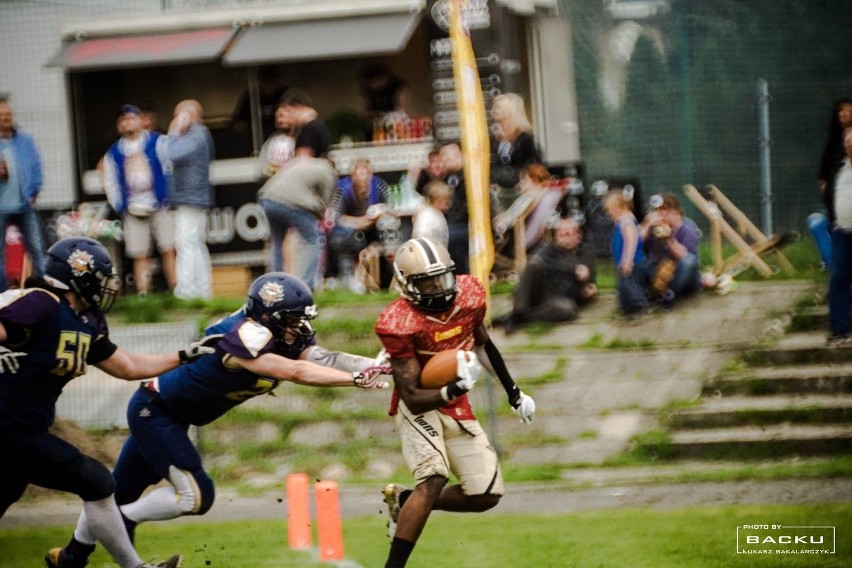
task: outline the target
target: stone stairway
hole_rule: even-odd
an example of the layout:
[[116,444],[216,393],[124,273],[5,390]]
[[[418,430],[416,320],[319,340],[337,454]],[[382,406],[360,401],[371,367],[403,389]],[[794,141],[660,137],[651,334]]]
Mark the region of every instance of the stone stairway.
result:
[[699,406],[669,412],[662,422],[669,436],[667,454],[675,457],[696,459],[767,458],[786,456],[822,456],[849,452],[852,448],[852,346],[826,347],[826,313],[824,307],[804,309],[790,317],[790,327],[798,331],[786,335],[774,346],[748,350],[741,357],[742,369],[720,373],[704,382]]

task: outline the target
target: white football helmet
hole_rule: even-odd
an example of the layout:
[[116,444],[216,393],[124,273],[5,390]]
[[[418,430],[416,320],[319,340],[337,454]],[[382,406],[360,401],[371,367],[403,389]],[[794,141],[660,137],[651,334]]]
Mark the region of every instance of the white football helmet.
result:
[[415,238],[404,243],[397,251],[393,266],[397,286],[402,296],[422,309],[432,311],[444,311],[454,304],[456,293],[455,265],[445,247],[427,238]]

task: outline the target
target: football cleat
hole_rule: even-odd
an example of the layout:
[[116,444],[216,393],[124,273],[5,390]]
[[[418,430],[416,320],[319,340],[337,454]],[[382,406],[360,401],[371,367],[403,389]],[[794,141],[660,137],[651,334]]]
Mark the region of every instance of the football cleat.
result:
[[157,564],[144,563],[140,564],[137,568],[180,568],[183,563],[182,561],[183,559],[181,555],[175,555],[165,561]]
[[45,561],[47,568],[84,568],[87,564],[86,559],[81,562],[74,559],[71,555],[66,552],[64,548],[57,547],[50,550],[45,557]]
[[401,507],[400,504],[400,494],[407,489],[404,486],[392,483],[386,485],[382,491],[384,500],[388,507],[387,535],[391,540],[395,535]]

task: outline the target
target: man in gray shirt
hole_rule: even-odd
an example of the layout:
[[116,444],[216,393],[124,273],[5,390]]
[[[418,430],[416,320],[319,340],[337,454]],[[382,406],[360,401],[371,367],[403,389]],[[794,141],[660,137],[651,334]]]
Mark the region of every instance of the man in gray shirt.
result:
[[263,185],[258,194],[259,202],[269,220],[271,245],[270,271],[283,271],[283,240],[291,227],[298,231],[307,245],[299,251],[300,278],[312,289],[316,289],[319,261],[323,251],[320,223],[331,200],[336,184],[337,173],[328,159],[297,155],[285,164]]
[[197,100],[183,100],[175,107],[173,119],[169,127],[168,136],[169,142],[168,155],[173,167],[170,203],[176,208],[175,219],[176,254],[176,275],[175,296],[182,299],[208,299],[212,297],[212,267],[206,243],[208,219],[208,210],[214,206],[214,196],[209,175],[209,167],[215,155],[213,140],[209,131],[203,123],[203,108]]

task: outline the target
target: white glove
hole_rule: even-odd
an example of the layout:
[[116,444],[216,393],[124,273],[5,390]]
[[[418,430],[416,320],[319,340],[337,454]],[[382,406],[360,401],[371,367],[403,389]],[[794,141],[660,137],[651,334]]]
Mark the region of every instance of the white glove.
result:
[[536,408],[535,402],[533,398],[521,392],[520,396],[513,407],[513,412],[518,415],[523,423],[529,423],[533,420]]
[[374,388],[381,389],[389,387],[389,382],[379,380],[380,376],[386,373],[383,367],[376,366],[372,366],[360,371],[353,372],[353,380],[356,387],[363,388]]
[[466,392],[472,390],[479,379],[485,372],[476,355],[473,351],[458,350],[457,355],[457,375],[459,379],[456,383],[460,388]]
[[16,374],[18,372],[20,365],[18,358],[26,356],[28,354],[24,352],[15,352],[5,347],[0,346],[0,373]]
[[179,358],[182,363],[187,363],[195,360],[204,355],[214,353],[215,351],[214,345],[225,336],[223,334],[213,334],[204,337],[190,344],[188,348],[177,351]]

